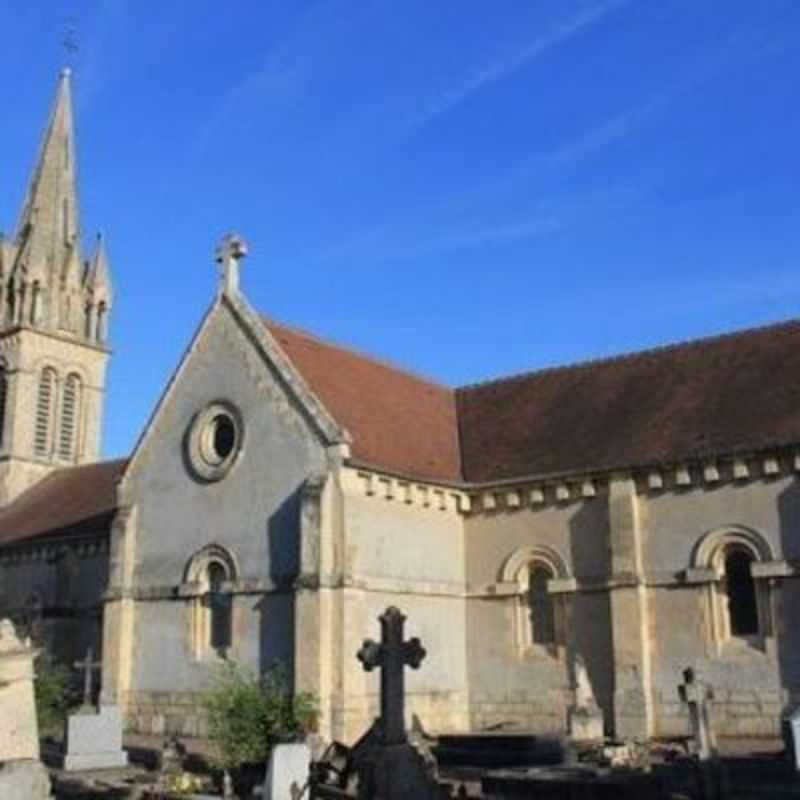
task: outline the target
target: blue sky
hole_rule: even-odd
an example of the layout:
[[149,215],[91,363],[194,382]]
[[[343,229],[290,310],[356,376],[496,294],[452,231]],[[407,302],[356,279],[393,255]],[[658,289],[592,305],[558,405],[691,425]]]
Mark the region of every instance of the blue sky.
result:
[[454,385],[798,316],[800,308],[800,103],[800,3],[795,0],[436,0],[263,0],[134,2],[130,0],[40,0],[6,5],[0,17],[4,34],[0,57],[0,226],[12,232],[62,63],[64,30],[74,24],[79,42],[75,86],[84,235],[106,232],[116,287],[105,452],[127,454],[215,292],[214,246],[223,233],[234,228],[247,238],[252,253],[243,266],[244,291],[260,311]]

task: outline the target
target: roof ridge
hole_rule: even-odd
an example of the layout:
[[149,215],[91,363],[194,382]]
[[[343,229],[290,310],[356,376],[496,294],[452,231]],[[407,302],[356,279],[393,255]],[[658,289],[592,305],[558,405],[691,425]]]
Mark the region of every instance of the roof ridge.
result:
[[687,350],[755,334],[800,325],[800,318],[791,318],[787,320],[754,326],[692,339],[687,339],[654,346],[640,350],[635,350],[612,355],[586,359],[564,364],[555,365],[469,383],[455,387],[456,394],[471,390],[518,381],[549,374],[596,367],[655,356],[678,350]]
[[303,328],[288,324],[262,314],[260,314],[261,320],[267,327],[274,325],[317,344],[327,347],[333,348],[356,357],[360,359],[405,375],[408,377],[454,395],[457,389],[433,378],[422,374],[411,369],[397,364],[388,359],[365,352],[356,348],[326,339]]

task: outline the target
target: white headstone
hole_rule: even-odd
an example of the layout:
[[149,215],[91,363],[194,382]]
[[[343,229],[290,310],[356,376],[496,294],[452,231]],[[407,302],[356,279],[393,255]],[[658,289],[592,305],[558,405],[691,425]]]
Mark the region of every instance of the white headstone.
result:
[[784,735],[787,754],[794,769],[800,772],[800,707],[793,710],[784,720]]
[[298,790],[303,790],[308,780],[311,761],[311,752],[309,746],[303,742],[296,744],[280,744],[274,747],[271,753],[263,791],[263,800],[295,800],[291,790],[293,786]]
[[92,770],[125,767],[128,763],[127,755],[122,748],[122,719],[118,706],[100,706],[99,711],[83,710],[69,716],[67,722],[66,749],[64,756],[64,769],[69,771]]

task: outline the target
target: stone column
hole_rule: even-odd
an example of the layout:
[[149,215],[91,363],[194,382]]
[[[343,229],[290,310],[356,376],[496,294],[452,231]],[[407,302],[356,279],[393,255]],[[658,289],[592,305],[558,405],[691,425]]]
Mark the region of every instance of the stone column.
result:
[[34,653],[29,640],[23,641],[17,637],[13,624],[6,618],[0,621],[0,796],[5,800],[44,800],[50,797],[50,784],[47,771],[39,761],[39,749],[38,730],[33,686],[34,672],[33,663]]
[[128,705],[134,650],[135,601],[133,595],[133,580],[135,557],[136,511],[134,506],[121,504],[112,526],[110,538],[109,571],[109,585],[104,602],[103,631],[102,680],[101,705],[120,705],[124,708]]
[[295,589],[295,628],[294,681],[296,690],[312,692],[319,700],[319,733],[326,739],[334,739],[333,720],[333,708],[336,678],[338,630],[336,609],[335,550],[333,539],[335,527],[337,489],[333,481],[322,475],[313,475],[304,484],[301,497],[300,528],[300,570]]
[[653,732],[653,714],[647,591],[644,580],[643,553],[643,512],[634,481],[630,475],[615,475],[609,484],[609,539],[611,572],[609,593],[612,631],[614,680],[614,733],[619,738],[649,738]]

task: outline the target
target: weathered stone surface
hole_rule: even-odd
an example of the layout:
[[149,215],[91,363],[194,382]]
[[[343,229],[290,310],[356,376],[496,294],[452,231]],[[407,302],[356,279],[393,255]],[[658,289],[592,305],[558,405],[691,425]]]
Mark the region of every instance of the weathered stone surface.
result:
[[0,799],[5,800],[44,800],[50,797],[51,786],[48,772],[39,761],[25,760],[23,761],[0,762]]
[[38,731],[33,687],[33,652],[30,643],[19,639],[10,620],[0,620],[0,762],[29,759],[38,761],[39,755]]

